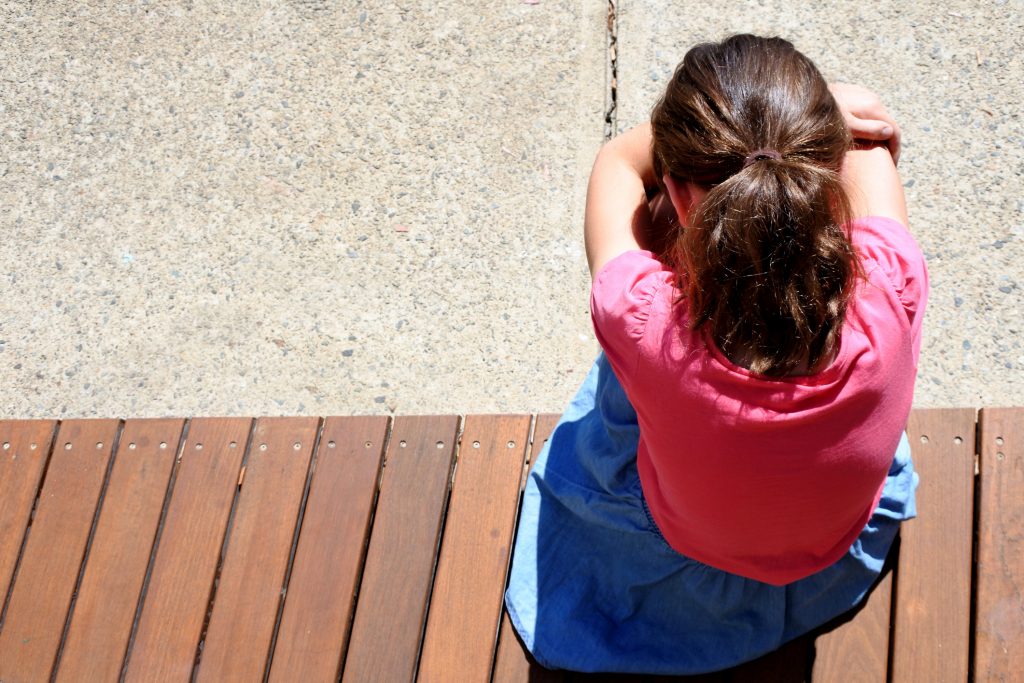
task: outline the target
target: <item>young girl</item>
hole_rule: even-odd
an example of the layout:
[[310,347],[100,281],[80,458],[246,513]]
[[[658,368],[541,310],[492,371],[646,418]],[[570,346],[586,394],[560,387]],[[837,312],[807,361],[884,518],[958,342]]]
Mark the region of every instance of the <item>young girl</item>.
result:
[[588,191],[584,237],[593,278],[590,310],[603,351],[536,461],[526,486],[506,605],[523,642],[541,665],[572,670],[688,674],[716,671],[761,656],[857,605],[877,579],[901,520],[913,517],[916,481],[904,428],[911,406],[928,280],[921,252],[908,231],[904,197],[895,166],[899,132],[875,97],[853,86],[829,87],[811,62],[783,39],[740,35],[689,50],[654,110],[650,122],[606,143],[596,159]]

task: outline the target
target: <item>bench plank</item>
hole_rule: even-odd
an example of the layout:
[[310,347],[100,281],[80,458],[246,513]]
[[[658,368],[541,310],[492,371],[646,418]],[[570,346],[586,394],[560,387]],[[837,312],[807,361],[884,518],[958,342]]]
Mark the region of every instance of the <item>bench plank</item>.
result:
[[[126,680],[188,680],[190,676],[256,679],[269,664],[274,680],[336,680],[340,668],[348,680],[456,677],[467,681],[486,678],[492,652],[495,681],[668,681],[676,678],[550,672],[530,661],[503,611],[498,641],[493,640],[514,521],[517,474],[483,458],[488,445],[505,456],[509,439],[521,444],[528,416],[467,417],[457,468],[451,476],[457,416],[435,418],[396,418],[394,435],[387,438],[387,417],[327,419],[316,462],[309,468],[318,418],[263,418],[256,424],[312,422],[297,451],[284,441],[293,466],[285,486],[250,465],[271,452],[247,446],[250,418],[197,418],[187,425],[182,457],[176,464],[170,455],[181,439],[182,420],[128,420],[94,420],[48,421],[0,421],[0,588],[9,590],[0,621],[0,680],[46,680],[55,664],[59,680],[113,680],[125,666]],[[815,680],[881,679],[891,657],[889,680],[964,680],[971,665],[974,680],[1012,680],[1024,665],[1017,643],[1024,639],[1024,409],[984,409],[980,417],[981,476],[974,478],[974,413],[970,410],[915,410],[908,428],[922,485],[918,492],[919,518],[904,525],[897,569],[887,575],[855,616],[823,630],[752,663],[688,681]],[[974,482],[978,481],[976,631],[971,631],[971,549]],[[534,423],[530,460],[535,459],[559,416],[541,414]],[[516,439],[502,431],[505,423],[515,424]],[[892,641],[883,635],[892,613]],[[383,470],[381,443],[389,441]],[[383,471],[379,504],[373,501]],[[232,656],[250,660],[235,668]]]
[[235,513],[231,524],[219,582],[214,593],[212,611],[198,666],[197,681],[262,681],[282,597],[284,582],[319,425],[318,417],[260,417],[257,421],[246,461]]
[[[726,671],[691,677],[681,677],[677,680],[707,683],[762,683],[766,682],[783,683],[803,683],[810,680],[809,675],[808,659],[814,644],[814,634],[810,633],[799,637],[784,644],[778,649],[752,661],[744,663]],[[868,680],[849,677],[843,680]]]
[[[816,683],[844,683],[848,681],[886,681],[888,669],[890,622],[893,573],[892,568],[887,568],[882,578],[874,587],[861,608],[850,618],[839,618],[837,626],[827,625],[828,630],[814,639],[815,653],[811,678]],[[890,559],[899,551],[895,546],[890,552]]]
[[57,423],[53,420],[0,420],[0,482],[3,486],[0,496],[0,597],[0,608],[8,592],[39,488],[50,452],[53,435]]
[[150,578],[144,594],[137,627],[127,655],[126,681],[189,681],[191,676],[229,515],[236,492],[240,468],[252,424],[252,418],[195,418],[190,422],[177,467],[165,520],[158,539]]
[[67,420],[61,424],[37,505],[35,518],[28,532],[22,559],[15,578],[0,639],[0,681],[47,680],[55,663],[76,583],[79,575],[119,426],[119,420],[105,420]]
[[912,446],[915,469],[922,480],[917,492],[918,517],[902,525],[899,563],[896,579],[892,676],[893,681],[965,681],[968,675],[973,526],[975,411],[970,409],[933,409],[913,411],[906,430]]
[[184,424],[184,419],[127,420],[120,438],[103,503],[58,668],[57,681],[114,681],[119,677],[161,514]]
[[426,632],[417,679],[422,682],[477,681],[484,683],[490,679],[494,648],[501,616],[503,587],[506,580],[520,485],[528,444],[531,416],[466,416],[461,438],[448,512],[430,605]]
[[[548,670],[537,664],[525,649],[519,639],[503,604],[502,609],[502,621],[497,645],[493,676],[494,683],[515,683],[529,680],[538,683],[552,683],[563,680],[562,673]],[[520,494],[529,472],[558,422],[560,414],[539,414],[535,419],[528,458],[528,467],[524,468],[523,478],[520,483]]]
[[325,422],[317,453],[292,571],[287,588],[284,609],[271,664],[270,679],[272,683],[338,680],[347,647],[358,577],[362,570],[371,515],[375,500],[388,425],[387,417],[328,417]]
[[386,452],[378,504],[371,534],[363,579],[357,604],[350,645],[344,666],[344,679],[350,681],[411,681],[415,673],[452,468],[458,423],[457,416],[417,417],[396,417]]
[[1024,409],[986,409],[981,410],[980,425],[981,437],[977,596],[974,671],[975,681],[1017,681],[1024,671],[1024,545]]

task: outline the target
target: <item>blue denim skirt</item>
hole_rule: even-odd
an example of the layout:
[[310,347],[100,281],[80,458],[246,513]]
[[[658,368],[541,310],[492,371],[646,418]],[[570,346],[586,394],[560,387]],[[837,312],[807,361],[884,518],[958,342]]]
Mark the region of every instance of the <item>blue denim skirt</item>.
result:
[[639,431],[635,412],[605,357],[600,355],[536,460],[525,487],[510,578],[504,599],[512,622],[530,653],[545,667],[587,672],[622,672],[683,675],[718,671],[756,658],[850,610],[861,602],[878,578],[901,521],[916,515],[914,492],[918,483],[905,434],[899,443],[878,508],[844,557],[820,572],[780,587],[722,571],[673,551],[654,524],[644,500],[635,463]]

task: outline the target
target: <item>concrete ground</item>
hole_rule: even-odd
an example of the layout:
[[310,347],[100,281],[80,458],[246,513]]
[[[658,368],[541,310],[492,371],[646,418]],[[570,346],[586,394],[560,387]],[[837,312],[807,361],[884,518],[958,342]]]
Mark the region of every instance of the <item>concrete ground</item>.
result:
[[597,350],[588,315],[588,283],[581,229],[587,171],[605,134],[643,121],[676,63],[692,43],[742,31],[783,35],[814,59],[829,78],[863,82],[880,93],[905,130],[901,165],[913,229],[929,261],[932,290],[916,398],[917,406],[1024,405],[1024,133],[1020,103],[1024,98],[1024,3],[956,0],[942,3],[757,2],[679,3],[619,0],[611,23],[602,0],[434,0],[399,8],[381,0],[266,0],[258,2],[7,3],[0,7],[0,258],[4,285],[0,303],[0,417],[46,417],[559,411],[573,393]]

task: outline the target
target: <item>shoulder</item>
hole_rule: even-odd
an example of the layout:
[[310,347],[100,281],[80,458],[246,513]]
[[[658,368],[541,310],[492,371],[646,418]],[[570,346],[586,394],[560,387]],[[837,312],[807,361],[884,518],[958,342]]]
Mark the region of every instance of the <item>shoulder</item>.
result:
[[871,278],[872,272],[881,273],[898,300],[909,326],[915,362],[920,354],[923,316],[929,293],[929,278],[923,254],[916,241],[907,228],[897,221],[887,217],[872,216],[856,219],[850,223],[851,240],[860,255],[867,276]]
[[658,291],[673,282],[674,274],[670,268],[655,258],[651,251],[643,250],[629,250],[618,255],[606,263],[593,279],[591,291],[591,311],[595,316],[616,318],[633,313],[639,313],[651,303]]
[[631,250],[620,254],[606,263],[593,279],[590,301],[591,314],[595,333],[599,342],[617,370],[628,370],[634,366],[638,347],[645,333],[652,308],[660,298],[673,296],[675,275],[670,268],[655,258],[651,251]]
[[873,263],[884,273],[898,291],[902,291],[912,279],[926,283],[927,271],[923,254],[916,240],[906,227],[892,218],[881,216],[869,216],[855,219],[850,223],[850,232],[851,240],[863,259],[867,261],[868,270]]

